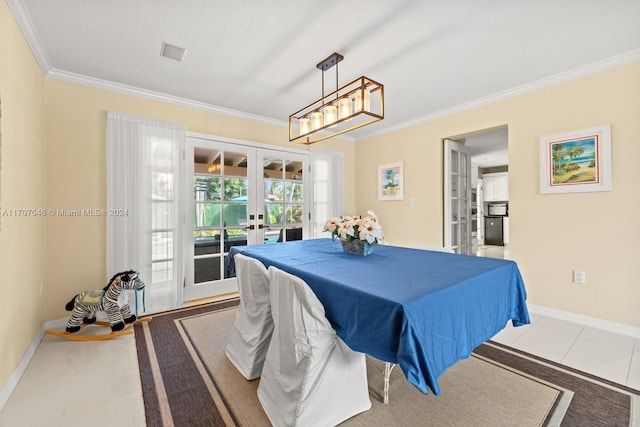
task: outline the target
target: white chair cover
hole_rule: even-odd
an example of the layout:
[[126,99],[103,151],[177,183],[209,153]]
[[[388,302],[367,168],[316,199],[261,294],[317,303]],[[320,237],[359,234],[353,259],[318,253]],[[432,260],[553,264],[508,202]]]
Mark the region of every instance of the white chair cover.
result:
[[274,267],[270,267],[270,296],[274,326],[273,338],[269,346],[258,390],[258,397],[271,423],[276,427],[285,426],[334,426],[357,414],[367,410],[371,407],[368,390],[365,355],[351,350],[338,336],[326,318],[324,308],[313,292],[303,280]]
[[264,361],[273,330],[273,323],[269,298],[269,275],[267,270],[260,261],[237,253],[234,258],[240,296],[239,308],[227,345],[226,354],[229,359],[246,379],[251,380],[258,378],[262,372]]

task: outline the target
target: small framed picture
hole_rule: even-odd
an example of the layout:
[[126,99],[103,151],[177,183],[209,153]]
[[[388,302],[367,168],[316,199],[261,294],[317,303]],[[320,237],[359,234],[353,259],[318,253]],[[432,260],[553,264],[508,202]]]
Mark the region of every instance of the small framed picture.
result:
[[403,162],[392,163],[378,166],[378,200],[386,201],[391,200],[404,200]]
[[612,191],[611,172],[611,147],[610,124],[591,128],[540,137],[540,194],[608,191]]

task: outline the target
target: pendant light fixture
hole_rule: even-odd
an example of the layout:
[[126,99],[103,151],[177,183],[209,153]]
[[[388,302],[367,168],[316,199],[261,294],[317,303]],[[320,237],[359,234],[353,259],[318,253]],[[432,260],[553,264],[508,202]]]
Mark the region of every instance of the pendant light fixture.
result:
[[[338,89],[338,64],[345,58],[338,53],[334,53],[316,65],[322,72],[322,98],[289,116],[289,140],[297,143],[310,144],[330,138],[378,121],[384,119],[384,89],[383,85],[363,76]],[[336,90],[326,95],[324,85],[324,72],[336,65]]]

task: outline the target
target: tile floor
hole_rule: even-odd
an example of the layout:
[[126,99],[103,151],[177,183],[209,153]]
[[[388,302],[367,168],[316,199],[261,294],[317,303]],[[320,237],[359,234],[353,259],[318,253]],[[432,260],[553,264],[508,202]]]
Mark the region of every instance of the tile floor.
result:
[[[134,335],[124,336],[110,341],[84,342],[66,341],[54,336],[45,335],[27,369],[0,413],[0,426],[21,427],[68,427],[83,426],[100,427],[104,426],[137,427],[145,426],[144,410]],[[522,350],[640,390],[640,339],[608,332],[566,321],[531,313],[531,324],[516,328],[508,324],[493,340]],[[485,247],[483,256],[508,257],[507,253],[495,247]]]
[[[123,427],[145,427],[144,409],[134,337],[130,335],[113,340],[98,342],[78,342],[66,341],[52,335],[45,335],[26,371],[0,413],[0,426],[23,427],[70,427],[90,425],[96,427],[117,425]],[[531,313],[532,324],[516,328],[509,325],[492,339],[496,341],[593,374],[636,389],[640,389],[640,339],[607,332],[593,328]]]

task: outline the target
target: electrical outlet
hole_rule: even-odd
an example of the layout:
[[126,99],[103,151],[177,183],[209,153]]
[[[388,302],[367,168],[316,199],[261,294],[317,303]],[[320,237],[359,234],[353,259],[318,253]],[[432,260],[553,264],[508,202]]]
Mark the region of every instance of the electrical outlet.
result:
[[586,282],[586,273],[583,271],[574,270],[573,273],[573,282],[579,284],[585,284]]
[[415,203],[413,198],[410,198],[409,201],[409,207],[414,207]]

